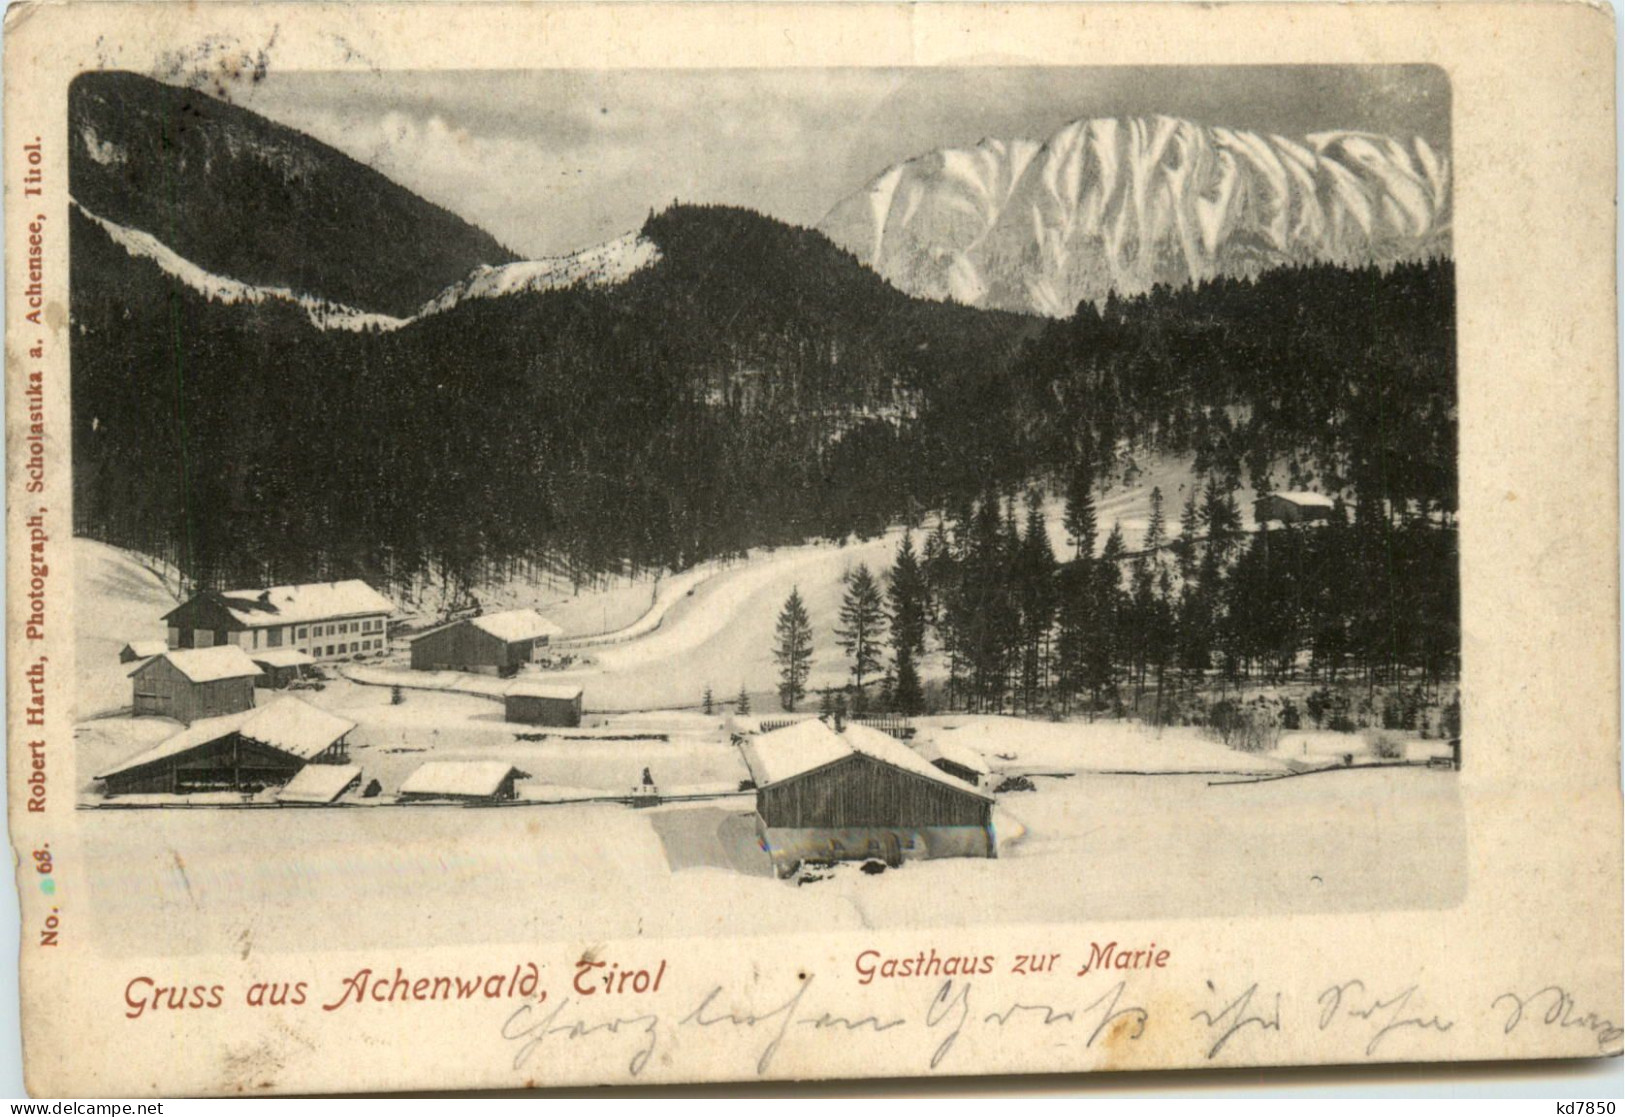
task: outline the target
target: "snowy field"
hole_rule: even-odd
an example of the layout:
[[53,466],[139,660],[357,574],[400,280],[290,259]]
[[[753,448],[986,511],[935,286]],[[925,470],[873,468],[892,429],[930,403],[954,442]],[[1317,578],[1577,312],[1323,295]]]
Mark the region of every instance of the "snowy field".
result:
[[[101,939],[131,953],[298,948],[339,937],[357,947],[646,935],[758,934],[812,928],[901,927],[932,920],[1069,921],[1453,906],[1466,888],[1466,839],[1454,772],[1409,767],[1290,775],[1295,768],[1333,762],[1360,738],[1319,732],[1286,736],[1273,755],[1239,754],[1191,729],[954,715],[917,719],[919,742],[957,743],[985,757],[995,786],[1008,776],[1027,776],[1035,789],[998,794],[998,859],[920,862],[872,877],[846,865],[802,887],[775,879],[755,836],[752,796],[736,791],[748,773],[730,738],[731,718],[692,711],[708,682],[720,703],[746,685],[760,715],[774,717],[772,623],[790,586],[800,586],[819,638],[814,687],[845,678],[831,640],[844,572],[859,562],[888,566],[898,535],[859,545],[786,548],[739,564],[639,586],[624,581],[607,589],[634,638],[590,650],[590,669],[547,676],[585,686],[587,713],[579,731],[506,724],[499,703],[487,696],[410,689],[396,705],[388,688],[340,679],[300,697],[354,721],[350,757],[384,794],[348,807],[84,811],[80,833]],[[173,596],[133,555],[75,540],[79,720],[74,752],[81,803],[99,803],[91,776],[154,745],[180,727],[162,719],[122,717],[130,689],[116,652],[126,640],[158,638]],[[393,793],[421,763],[446,759],[502,760],[521,769],[518,804],[496,808],[392,804]],[[665,794],[706,796],[643,811],[600,799],[626,795],[647,768]],[[1146,488],[1114,490],[1101,501],[1103,522],[1143,523]],[[590,631],[591,599],[577,600],[574,631]],[[942,895],[975,896],[975,904],[943,905]],[[1171,511],[1183,494],[1165,485]]]
[[[999,859],[919,862],[874,877],[845,866],[803,887],[775,879],[755,842],[748,797],[640,810],[609,804],[460,808],[98,811],[81,815],[82,864],[88,866],[98,940],[131,953],[307,949],[314,942],[343,941],[354,948],[455,943],[779,932],[1002,922],[1122,920],[1450,907],[1462,898],[1466,881],[1466,836],[1453,773],[1418,768],[1332,772],[1263,782],[1210,786],[1208,776],[1083,776],[1035,779],[1038,790],[999,796]],[[974,897],[974,903],[943,904],[942,896]]]

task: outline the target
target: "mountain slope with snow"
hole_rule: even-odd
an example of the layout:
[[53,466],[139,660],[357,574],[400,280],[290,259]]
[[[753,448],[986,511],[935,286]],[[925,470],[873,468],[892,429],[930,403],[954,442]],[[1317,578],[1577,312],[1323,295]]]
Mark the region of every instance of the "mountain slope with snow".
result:
[[144,232],[212,275],[230,277],[252,287],[298,291],[313,299],[403,318],[478,266],[509,263],[516,257],[488,234],[319,140],[194,89],[169,85],[133,72],[93,71],[78,75],[68,91],[69,192],[86,209],[124,228]]
[[1044,142],[988,139],[972,148],[938,150],[891,167],[831,210],[818,228],[901,289],[916,295],[1008,310],[1067,316],[1080,301],[1142,292],[1159,283],[1177,286],[1216,276],[1253,275],[1272,267],[1313,262],[1386,263],[1450,253],[1450,163],[1419,137],[1406,141],[1358,132],[1320,132],[1296,140],[1161,117],[1142,119],[1075,120]]
[[278,301],[298,306],[317,328],[361,331],[371,329],[390,330],[398,328],[410,320],[363,311],[338,303],[297,293],[282,287],[265,287],[214,274],[183,257],[151,234],[107,220],[74,203],[76,210],[108,235],[111,240],[132,256],[152,261],[166,274],[212,301],[227,305]]
[[517,294],[561,289],[577,284],[593,287],[613,287],[659,261],[661,253],[653,242],[638,234],[628,234],[612,241],[565,256],[520,261],[494,267],[482,264],[464,279],[448,287],[421,309],[420,316],[442,312],[469,298],[497,298]]

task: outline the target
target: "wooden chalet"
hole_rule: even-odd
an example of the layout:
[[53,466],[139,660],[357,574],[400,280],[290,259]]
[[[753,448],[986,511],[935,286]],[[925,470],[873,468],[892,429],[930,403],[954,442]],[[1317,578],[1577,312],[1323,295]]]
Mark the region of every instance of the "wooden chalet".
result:
[[914,858],[997,856],[990,794],[939,769],[894,737],[863,725],[848,725],[839,733],[820,720],[810,720],[745,741],[741,747],[757,789],[757,812],[761,839],[780,873],[788,876],[801,862],[880,859],[893,866]]
[[504,693],[505,720],[524,724],[559,727],[578,727],[581,723],[583,704],[583,688],[553,685],[525,678],[510,685]]
[[411,643],[411,665],[414,670],[449,670],[512,674],[521,665],[533,661],[538,650],[563,633],[559,626],[528,608],[459,619],[419,635]]
[[318,662],[384,653],[388,646],[388,619],[395,610],[391,602],[361,580],[344,581],[201,593],[165,615],[170,648],[204,648],[230,644],[249,652],[277,649],[296,649]]
[[261,671],[240,648],[229,646],[168,652],[142,661],[128,674],[132,681],[132,712],[137,716],[163,716],[188,724],[198,720],[223,716],[251,709],[254,704],[254,690]]
[[282,697],[259,709],[200,720],[152,748],[95,777],[104,783],[107,796],[143,793],[182,794],[227,791],[250,793],[287,783],[308,764],[342,764],[348,760],[346,738],[355,724],[292,697]]
[[1271,521],[1289,524],[1330,519],[1335,509],[1335,503],[1332,498],[1314,492],[1291,491],[1271,493],[1254,501],[1254,520],[1260,524]]
[[506,801],[516,799],[516,781],[528,775],[513,766],[500,761],[437,761],[427,763],[415,770],[400,787],[398,798],[402,801],[443,801],[473,803]]

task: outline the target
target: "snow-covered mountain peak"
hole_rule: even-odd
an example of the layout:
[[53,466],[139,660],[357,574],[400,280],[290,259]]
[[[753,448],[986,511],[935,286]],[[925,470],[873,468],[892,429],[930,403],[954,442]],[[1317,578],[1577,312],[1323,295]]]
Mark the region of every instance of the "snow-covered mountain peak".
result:
[[1284,264],[1326,261],[1354,264],[1419,258],[1451,251],[1449,161],[1420,137],[1409,140],[1349,130],[1322,131],[1294,139],[1158,116],[1127,118],[1086,118],[1070,122],[1045,141],[985,139],[971,147],[932,151],[890,167],[832,209],[819,228],[897,286],[913,294],[1013,310],[1065,316],[1081,301],[1226,275],[1246,275]]

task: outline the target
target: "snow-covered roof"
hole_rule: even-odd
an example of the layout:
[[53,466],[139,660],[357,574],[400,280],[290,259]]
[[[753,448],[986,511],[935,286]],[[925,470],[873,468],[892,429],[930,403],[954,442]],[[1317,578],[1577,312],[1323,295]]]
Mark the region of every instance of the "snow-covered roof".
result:
[[252,652],[251,657],[256,664],[277,668],[313,665],[315,661],[311,656],[295,648],[282,648]]
[[294,697],[283,697],[264,707],[195,721],[190,726],[147,750],[94,777],[100,780],[180,754],[235,733],[302,759],[310,759],[325,750],[355,727],[354,723],[320,710]]
[[924,759],[932,762],[941,760],[951,763],[982,775],[990,774],[990,769],[985,760],[979,753],[967,747],[951,741],[944,741],[933,738],[922,741],[915,751]]
[[321,804],[331,803],[360,780],[362,772],[358,766],[351,765],[309,764],[300,770],[276,795],[277,800],[283,802]]
[[437,761],[424,764],[412,773],[399,787],[402,795],[461,796],[476,797],[495,795],[511,773],[518,777],[524,775],[511,765],[500,761]]
[[280,698],[257,710],[241,725],[239,731],[243,736],[292,755],[308,759],[326,750],[354,728],[355,723],[313,706],[297,698],[289,696]]
[[570,701],[580,698],[583,694],[582,687],[573,687],[528,680],[520,680],[509,686],[505,691],[506,695]]
[[852,751],[830,727],[819,719],[807,719],[788,727],[767,733],[746,741],[743,752],[754,781],[761,787],[819,768],[848,756]]
[[508,643],[563,635],[562,628],[530,609],[518,609],[473,617],[468,621],[475,627]]
[[305,623],[353,616],[395,612],[393,603],[361,580],[352,579],[344,581],[279,586],[225,591],[218,596],[234,619],[249,628]]
[[95,776],[94,779],[102,780],[188,751],[196,747],[219,739],[238,731],[242,725],[255,711],[250,710],[217,717],[197,720],[184,730],[164,740],[157,745]]
[[161,639],[151,640],[132,641],[121,648],[121,655],[127,651],[137,658],[150,658],[164,654],[168,649],[167,641]]
[[792,726],[762,735],[746,742],[744,749],[747,764],[758,787],[764,787],[823,767],[855,753],[981,798],[991,798],[985,792],[943,772],[906,745],[890,735],[863,725],[848,724],[840,734],[821,720],[809,719]]
[[1333,499],[1323,494],[1306,491],[1283,491],[1270,494],[1275,497],[1296,505],[1304,507],[1321,507],[1330,509],[1336,507]]
[[135,675],[146,669],[158,659],[166,659],[191,682],[202,683],[234,678],[259,676],[261,671],[241,648],[230,644],[201,649],[167,650],[159,656],[145,661],[130,671],[129,675]]

